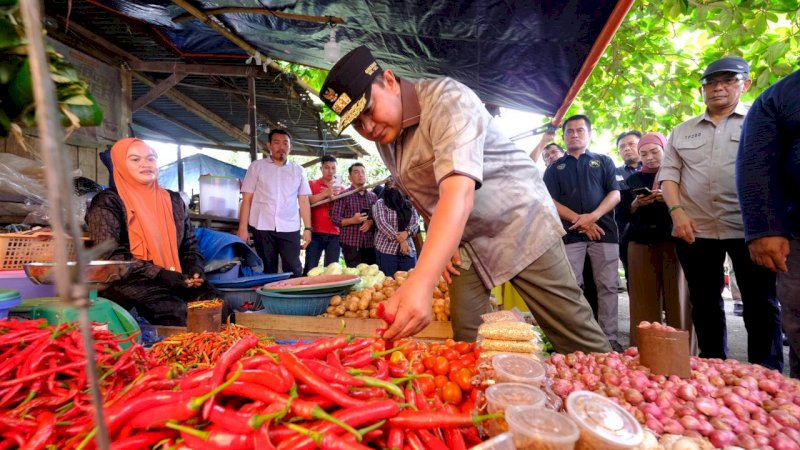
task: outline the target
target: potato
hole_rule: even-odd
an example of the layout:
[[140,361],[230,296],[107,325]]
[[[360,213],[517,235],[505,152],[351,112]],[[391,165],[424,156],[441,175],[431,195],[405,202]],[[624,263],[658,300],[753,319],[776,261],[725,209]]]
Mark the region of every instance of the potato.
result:
[[442,279],[443,280],[439,282],[437,286],[439,290],[443,292],[443,293],[447,293],[449,291],[447,283]]
[[397,271],[394,276],[395,279],[402,278],[407,278],[409,273],[406,271]]
[[387,287],[382,290],[383,295],[388,299],[389,298],[395,293],[395,289],[392,287]]
[[335,313],[337,307],[332,305],[327,308],[326,312],[331,314]]
[[359,300],[358,305],[358,310],[365,310],[369,309],[370,301],[368,298],[363,298]]
[[356,300],[349,302],[347,305],[347,310],[350,311],[354,312],[358,310],[359,308],[359,301],[357,300]]
[[377,309],[378,308],[371,308],[369,311],[369,318],[378,318]]
[[360,318],[365,318],[363,319],[369,318],[369,311],[367,310],[361,310],[357,312],[357,317]]
[[344,313],[344,317],[347,318],[356,318],[358,317],[356,312],[352,311],[347,311]]
[[338,316],[340,316],[344,314],[346,310],[346,309],[344,304],[339,304],[341,305],[336,306],[335,313]]
[[443,292],[437,287],[434,287],[432,296],[433,296],[434,299],[442,299],[444,296]]
[[395,279],[391,277],[386,277],[388,278],[385,278],[383,283],[383,287],[393,287],[397,285],[396,281]]
[[383,293],[382,291],[379,291],[372,294],[371,302],[380,302],[386,300],[387,298]]
[[332,297],[331,296],[330,305],[335,306],[337,306],[343,302],[343,300],[341,296],[340,295],[336,295]]

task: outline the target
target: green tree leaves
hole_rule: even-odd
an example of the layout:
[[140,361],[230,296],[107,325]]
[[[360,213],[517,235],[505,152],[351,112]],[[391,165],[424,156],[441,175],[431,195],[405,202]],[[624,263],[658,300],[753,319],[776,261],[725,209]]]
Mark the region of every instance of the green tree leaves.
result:
[[797,69],[800,55],[800,3],[795,0],[727,0],[719,1],[697,0],[641,0],[635,4],[567,114],[587,113],[593,118],[596,128],[618,133],[628,129],[669,133],[673,126],[704,110],[699,92],[699,78],[704,67],[717,58],[728,55],[740,55],[750,62],[753,85],[743,100],[749,102],[775,81]]

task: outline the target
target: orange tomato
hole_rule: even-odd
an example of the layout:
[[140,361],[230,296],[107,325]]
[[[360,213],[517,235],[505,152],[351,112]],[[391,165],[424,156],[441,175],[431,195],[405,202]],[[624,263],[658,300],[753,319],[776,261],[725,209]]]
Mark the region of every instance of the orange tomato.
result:
[[461,403],[463,396],[461,388],[455,383],[448,381],[442,389],[442,400],[446,403],[456,405]]
[[461,341],[456,344],[454,348],[457,351],[462,355],[468,353],[472,351],[472,344],[467,342]]
[[434,378],[434,385],[438,388],[442,388],[445,384],[449,382],[448,378],[446,376],[442,375],[436,375]]
[[450,361],[446,358],[442,356],[436,356],[434,364],[432,370],[437,375],[445,375],[449,373],[450,365]]
[[420,378],[415,381],[417,386],[420,390],[426,397],[430,397],[435,391],[437,386],[434,379],[428,378]]
[[423,358],[422,361],[423,364],[426,369],[431,370],[433,369],[436,358],[436,356],[432,355],[428,355]]
[[474,402],[470,400],[466,400],[461,404],[459,409],[462,414],[473,414],[474,412],[475,406]]
[[471,381],[473,375],[472,371],[468,368],[460,368],[455,374],[451,381],[455,382],[462,390],[466,391],[470,391],[473,387]]
[[456,343],[457,342],[450,338],[445,340],[444,345],[449,348],[451,348],[455,347]]
[[458,360],[460,358],[460,354],[455,350],[451,348],[447,348],[447,349],[441,352],[441,356],[444,356],[447,360],[452,361]]

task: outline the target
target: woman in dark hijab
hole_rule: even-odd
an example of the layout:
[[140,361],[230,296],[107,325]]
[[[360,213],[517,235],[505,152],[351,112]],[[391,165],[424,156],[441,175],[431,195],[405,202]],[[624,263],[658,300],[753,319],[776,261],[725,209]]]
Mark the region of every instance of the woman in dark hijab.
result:
[[412,238],[419,230],[419,218],[418,214],[409,201],[399,190],[393,187],[386,187],[382,196],[373,207],[373,215],[377,229],[375,240],[376,257],[379,268],[387,276],[392,276],[398,271],[408,271],[416,265],[416,252]]

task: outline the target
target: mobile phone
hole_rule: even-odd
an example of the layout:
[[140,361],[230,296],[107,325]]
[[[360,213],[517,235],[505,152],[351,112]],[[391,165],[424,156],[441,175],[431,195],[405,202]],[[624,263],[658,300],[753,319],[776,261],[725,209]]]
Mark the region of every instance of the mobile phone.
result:
[[333,187],[341,187],[342,185],[342,180],[340,176],[338,175],[334,175],[333,180]]
[[366,208],[364,208],[360,210],[361,214],[368,215],[370,214],[370,209]]
[[632,189],[632,193],[637,196],[641,195],[646,196],[652,194],[652,192],[649,188],[645,187],[640,187]]

